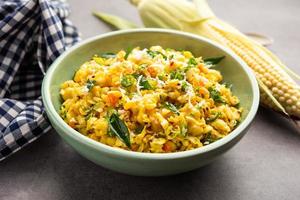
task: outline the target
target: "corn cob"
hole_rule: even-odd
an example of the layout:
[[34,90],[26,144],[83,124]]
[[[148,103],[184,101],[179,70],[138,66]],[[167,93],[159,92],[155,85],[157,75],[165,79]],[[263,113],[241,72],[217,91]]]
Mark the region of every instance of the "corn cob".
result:
[[143,22],[146,27],[154,27],[176,29],[200,35],[213,40],[231,49],[236,54],[246,62],[256,75],[261,91],[261,104],[267,107],[283,113],[288,116],[300,119],[300,88],[290,75],[295,75],[296,79],[300,77],[285,67],[278,58],[263,46],[252,40],[230,25],[217,18],[206,3],[206,0],[195,0],[194,3],[184,0],[131,0],[137,6]]

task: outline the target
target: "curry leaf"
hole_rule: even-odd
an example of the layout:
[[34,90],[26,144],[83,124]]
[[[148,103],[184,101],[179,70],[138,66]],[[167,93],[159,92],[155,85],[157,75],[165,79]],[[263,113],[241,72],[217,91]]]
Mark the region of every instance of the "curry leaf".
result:
[[134,48],[130,47],[126,50],[125,58],[124,56],[125,60],[127,60],[128,56],[129,56],[133,49]]
[[119,117],[116,113],[114,113],[110,116],[109,121],[109,130],[115,135],[123,142],[125,143],[128,148],[131,148],[130,135],[129,131],[126,125]]
[[100,57],[108,59],[111,58],[115,58],[116,56],[116,54],[111,52],[105,52],[107,53],[102,53]]
[[226,56],[221,56],[219,57],[215,57],[207,58],[203,60],[206,65],[215,65],[221,62],[225,57]]

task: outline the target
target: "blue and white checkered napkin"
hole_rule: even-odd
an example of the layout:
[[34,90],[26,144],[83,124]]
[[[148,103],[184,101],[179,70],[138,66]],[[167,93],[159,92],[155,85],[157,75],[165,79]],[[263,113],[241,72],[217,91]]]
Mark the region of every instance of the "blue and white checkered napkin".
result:
[[0,0],[0,161],[9,155],[31,142],[50,129],[50,126],[46,118],[40,95],[41,85],[42,79],[47,68],[65,49],[79,41],[79,37],[76,28],[66,19],[69,14],[68,6],[64,2],[57,0]]

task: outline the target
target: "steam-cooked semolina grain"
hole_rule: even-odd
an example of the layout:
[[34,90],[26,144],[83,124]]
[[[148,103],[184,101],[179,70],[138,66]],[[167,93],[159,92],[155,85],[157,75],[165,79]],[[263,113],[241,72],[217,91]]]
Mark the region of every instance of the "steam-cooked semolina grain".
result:
[[67,124],[87,137],[110,146],[135,151],[161,153],[183,151],[197,148],[211,143],[228,135],[237,125],[241,118],[242,108],[239,107],[239,99],[231,93],[231,89],[221,82],[222,76],[219,71],[209,68],[222,60],[223,56],[215,58],[205,59],[194,57],[190,51],[178,51],[171,49],[164,49],[159,46],[154,46],[147,49],[136,48],[126,51],[122,50],[117,53],[106,53],[94,57],[82,65],[75,74],[74,78],[63,83],[60,92],[63,100],[60,114]]

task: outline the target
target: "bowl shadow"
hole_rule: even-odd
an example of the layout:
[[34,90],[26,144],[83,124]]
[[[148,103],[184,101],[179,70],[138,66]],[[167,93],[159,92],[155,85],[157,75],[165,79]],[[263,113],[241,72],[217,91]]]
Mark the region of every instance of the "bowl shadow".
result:
[[[230,164],[222,156],[213,163],[196,170],[176,175],[160,177],[145,177],[131,176],[118,173],[105,169],[90,163],[89,171],[85,170],[82,174],[73,174],[73,170],[63,172],[68,178],[61,179],[61,184],[68,195],[70,199],[120,199],[124,200],[141,199],[154,199],[158,200],[171,199],[175,200],[190,199],[198,199],[202,198],[206,199],[215,197],[217,198],[222,197],[226,200],[226,195],[234,196],[227,191],[235,191],[235,186],[229,183],[230,177],[235,172],[230,168]],[[88,167],[85,160],[83,166]]]

